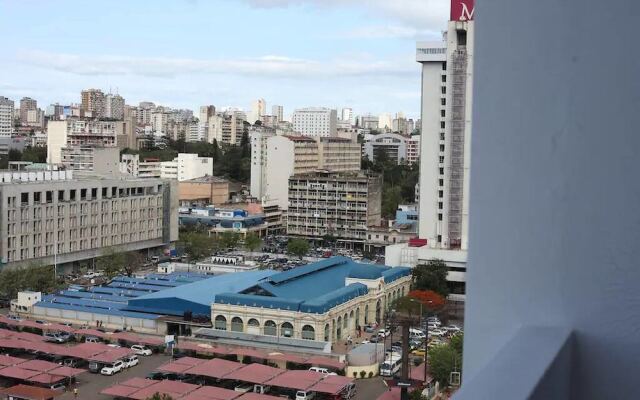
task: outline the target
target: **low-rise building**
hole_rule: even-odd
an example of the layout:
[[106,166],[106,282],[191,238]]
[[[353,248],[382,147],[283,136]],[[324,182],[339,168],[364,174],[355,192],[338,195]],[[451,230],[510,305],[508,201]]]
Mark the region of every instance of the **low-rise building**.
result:
[[93,172],[100,174],[114,174],[118,173],[120,169],[119,160],[119,149],[115,147],[70,146],[61,148],[61,164],[66,168],[72,170]]
[[113,177],[83,174],[72,171],[42,171],[38,172],[0,172],[0,207],[3,211],[0,216],[0,260],[5,267],[28,265],[34,263],[69,265],[99,256],[104,248],[111,247],[124,251],[160,248],[177,239],[177,184],[157,179],[125,179]]
[[186,180],[179,182],[179,200],[180,206],[187,207],[197,206],[218,205],[225,203],[229,200],[230,192],[229,185],[229,181],[223,178],[212,176],[205,176],[203,177]]
[[160,160],[157,158],[146,158],[141,161],[138,154],[122,154],[119,169],[121,173],[130,175],[141,178],[160,178],[161,174],[160,170],[161,164]]
[[217,237],[226,232],[231,232],[239,234],[244,238],[248,233],[254,233],[261,237],[267,235],[267,226],[264,214],[251,214],[245,210],[239,209],[223,209],[211,207],[191,207],[193,208],[181,207],[179,214],[179,224],[184,226],[199,227],[206,229],[212,237]]
[[363,155],[368,157],[368,159],[375,162],[381,155],[383,152],[386,159],[396,164],[399,164],[408,162],[408,150],[407,152],[409,137],[395,133],[382,133],[384,134],[370,135],[363,145]]
[[289,205],[287,215],[287,234],[312,238],[317,238],[326,235],[335,236],[340,241],[363,244],[367,238],[367,227],[380,225],[381,214],[382,177],[374,174],[356,173],[319,173],[294,175],[289,180]]

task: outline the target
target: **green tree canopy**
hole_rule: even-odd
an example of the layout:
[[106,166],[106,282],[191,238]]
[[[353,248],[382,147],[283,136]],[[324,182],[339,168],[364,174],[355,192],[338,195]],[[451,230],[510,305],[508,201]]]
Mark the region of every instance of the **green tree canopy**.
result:
[[288,241],[287,246],[287,253],[297,256],[301,258],[306,255],[309,251],[310,246],[307,240],[299,238],[293,238]]
[[16,298],[19,291],[29,290],[47,293],[51,293],[59,289],[61,285],[58,279],[54,279],[54,267],[37,264],[33,264],[29,266],[18,268],[9,268],[3,269],[0,273],[0,296],[7,299],[11,299]]
[[227,249],[236,249],[240,241],[241,237],[237,232],[225,231],[218,236],[218,239],[222,248]]
[[96,266],[98,270],[102,270],[107,278],[112,278],[119,274],[122,270],[124,266],[125,262],[125,254],[116,250],[116,249],[112,247],[108,247],[103,250],[101,255],[96,261]]
[[448,266],[442,260],[434,259],[428,261],[427,264],[417,265],[412,271],[414,284],[414,288],[420,290],[432,290],[437,293],[446,298],[449,292],[447,281]]
[[461,371],[462,365],[462,356],[450,345],[446,344],[444,345],[437,346],[430,349],[428,354],[430,366],[430,371],[435,380],[446,386],[449,384],[450,374],[454,371]]
[[179,236],[178,247],[181,247],[185,253],[187,253],[192,261],[197,261],[211,255],[216,246],[214,239],[210,237],[206,233],[195,231],[182,231]]
[[247,234],[244,240],[244,247],[248,250],[252,252],[253,252],[261,248],[263,243],[261,238],[255,233],[250,233],[248,234]]

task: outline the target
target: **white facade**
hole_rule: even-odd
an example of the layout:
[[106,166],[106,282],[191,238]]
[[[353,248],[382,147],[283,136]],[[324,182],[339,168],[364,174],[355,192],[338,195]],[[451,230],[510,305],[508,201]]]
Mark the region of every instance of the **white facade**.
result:
[[[393,126],[393,119],[390,113],[383,113],[378,116],[378,124],[377,129],[378,129],[382,131],[388,131],[392,130]],[[376,128],[371,128],[374,129]]]
[[283,110],[283,106],[279,105],[273,105],[272,108],[272,115],[276,117],[278,122],[280,122],[284,120]]
[[69,119],[59,121],[49,121],[47,129],[47,162],[54,164],[62,163],[62,148],[81,147],[85,148],[96,147],[116,147],[118,134],[123,131],[123,122],[89,120]]
[[14,102],[6,97],[0,97],[0,136],[10,136],[13,132],[14,106]]
[[306,108],[295,110],[292,117],[293,130],[305,136],[335,136],[337,127],[337,111],[332,109],[324,108]]
[[251,110],[249,118],[250,118],[248,122],[249,122],[253,125],[258,119],[259,121],[261,116],[266,114],[266,102],[264,99],[260,98],[260,99],[255,100],[252,104]]
[[380,153],[382,152],[386,154],[388,160],[398,165],[407,161],[407,143],[409,139],[408,137],[394,133],[381,133],[383,134],[372,135],[368,135],[368,137],[363,145],[363,155],[367,156],[369,160],[375,162]]
[[151,118],[150,123],[155,136],[163,136],[166,132],[170,113],[163,108],[159,106],[156,110],[151,113]]
[[422,64],[422,113],[420,189],[420,207],[419,236],[428,240],[429,247],[455,248],[466,249],[468,244],[468,223],[470,147],[471,133],[473,50],[473,21],[463,22],[450,21],[445,42],[418,42],[417,47],[417,61]]
[[146,178],[160,178],[160,169],[161,161],[156,161],[146,160],[140,161],[138,154],[122,154],[119,168],[121,173],[131,175],[135,177]]
[[209,176],[213,175],[213,158],[200,157],[196,154],[188,153],[179,153],[177,158],[172,161],[162,162],[160,164],[160,170],[161,178],[166,179],[176,179],[179,181],[183,181],[198,178],[209,175]]
[[348,121],[351,125],[353,122],[353,112],[352,108],[351,108],[345,107],[347,108],[342,108],[341,113],[341,118],[339,118],[343,121]]
[[267,146],[267,139],[276,135],[273,132],[255,129],[250,132],[251,154],[251,173],[250,192],[252,196],[261,200],[266,193],[266,180]]

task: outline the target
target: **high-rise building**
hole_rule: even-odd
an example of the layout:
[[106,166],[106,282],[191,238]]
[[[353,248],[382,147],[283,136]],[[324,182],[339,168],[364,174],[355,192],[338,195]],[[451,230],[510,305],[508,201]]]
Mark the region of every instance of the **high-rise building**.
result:
[[153,111],[151,113],[150,124],[155,136],[163,136],[166,132],[170,114],[170,110],[163,107],[158,107]]
[[351,124],[353,121],[353,112],[352,108],[342,108],[341,113],[341,118],[339,118],[343,121],[347,121]]
[[215,139],[218,144],[240,144],[241,142],[244,130],[244,124],[243,113],[232,111],[228,111],[223,113],[215,115],[209,118],[207,128],[206,141],[212,144]]
[[46,116],[51,120],[60,120],[64,115],[64,110],[65,106],[56,103],[48,106],[46,110],[45,115]]
[[276,117],[278,122],[280,122],[284,120],[283,110],[283,106],[279,105],[273,105],[272,108],[272,115]]
[[392,117],[390,113],[383,113],[378,116],[378,121],[377,128],[371,128],[374,129],[378,129],[383,132],[387,131],[391,131],[393,128],[393,121]]
[[466,249],[468,244],[469,180],[472,101],[472,86],[474,21],[463,15],[460,19],[449,21],[448,29],[442,42],[417,42],[417,61],[422,64],[422,88],[420,196],[419,236],[427,240],[430,247],[453,248]]
[[349,173],[321,173],[299,174],[291,176],[288,181],[288,192],[289,206],[287,214],[287,234],[315,238],[331,235],[345,241],[362,243],[366,240],[367,228],[371,226],[380,225],[381,219],[382,177],[378,175],[371,175],[358,172]]
[[315,107],[309,107],[311,108],[296,109],[294,112],[292,117],[293,129],[302,135],[307,136],[335,136],[337,128],[337,111],[334,109]]
[[0,136],[10,137],[13,132],[14,108],[14,101],[9,99],[5,97],[0,96]]
[[260,200],[266,195],[266,184],[267,180],[266,176],[267,170],[267,139],[276,135],[275,131],[261,127],[252,127],[249,132],[251,147],[251,167],[250,190],[250,194],[254,197]]
[[74,262],[92,259],[101,254],[102,249],[113,246],[118,252],[162,247],[178,239],[178,209],[177,183],[156,179],[127,179],[104,176],[94,177],[70,171],[6,172],[0,179],[0,203],[4,205],[0,218],[0,259],[4,267],[27,266],[34,263],[49,265],[57,263],[59,268]]
[[37,101],[29,97],[25,97],[20,100],[20,121],[22,125],[28,125],[28,119],[29,111],[37,110]]
[[380,117],[368,114],[367,115],[363,115],[359,116],[359,124],[358,124],[360,128],[372,130],[377,130],[379,127],[379,118]]
[[200,157],[196,154],[188,153],[179,153],[177,157],[173,160],[160,163],[160,170],[161,178],[166,179],[175,179],[181,181],[213,175],[213,158],[207,157]]
[[118,120],[123,120],[124,114],[125,99],[121,96],[117,94],[107,94],[104,98],[104,108],[102,114],[103,117]]
[[261,116],[266,114],[266,102],[264,99],[260,98],[260,99],[255,100],[252,104],[249,122],[253,125],[258,119],[259,121]]
[[84,116],[95,118],[99,118],[103,117],[105,105],[105,96],[103,92],[99,89],[88,89],[81,92],[81,109],[84,113]]
[[200,109],[199,114],[199,118],[200,122],[204,123],[208,123],[209,118],[216,115],[216,109],[214,105],[208,105],[204,106],[201,106]]

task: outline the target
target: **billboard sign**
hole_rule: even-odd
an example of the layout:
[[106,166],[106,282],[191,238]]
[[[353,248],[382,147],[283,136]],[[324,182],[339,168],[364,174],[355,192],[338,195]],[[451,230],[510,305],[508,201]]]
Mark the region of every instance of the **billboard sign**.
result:
[[474,8],[475,4],[475,0],[451,0],[451,10],[450,17],[451,21],[468,21],[473,20]]

